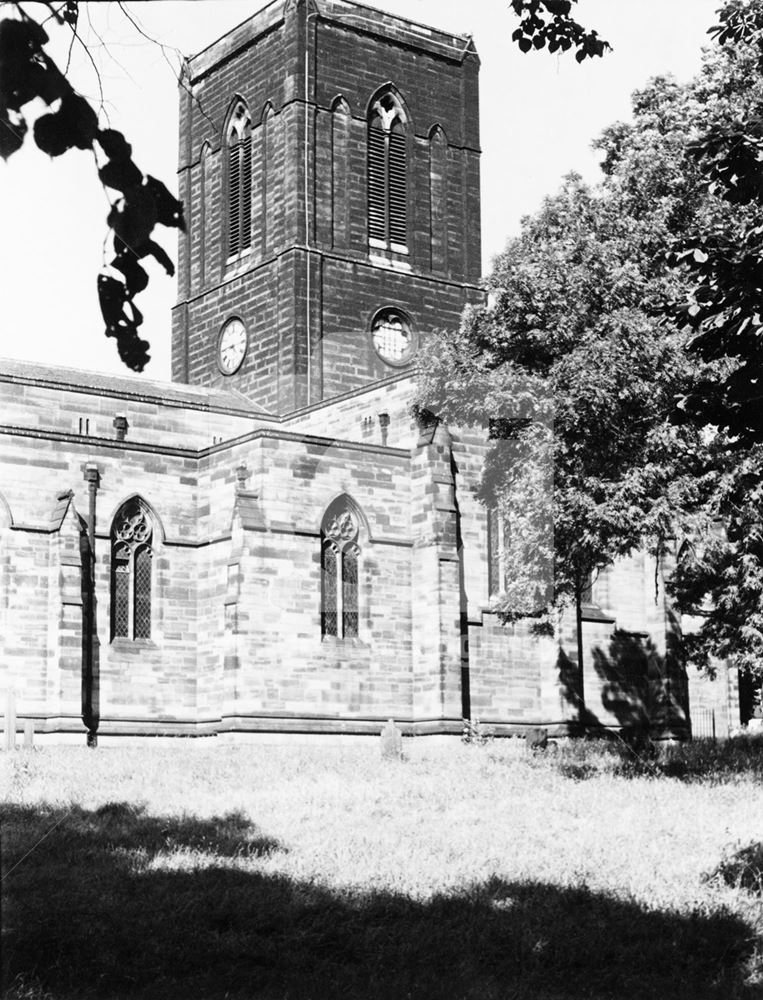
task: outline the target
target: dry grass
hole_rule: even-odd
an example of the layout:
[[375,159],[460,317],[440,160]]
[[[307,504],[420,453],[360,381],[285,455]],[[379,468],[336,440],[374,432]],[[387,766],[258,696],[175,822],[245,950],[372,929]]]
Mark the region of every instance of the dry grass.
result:
[[423,751],[418,742],[405,762],[382,762],[376,746],[341,750],[183,745],[176,748],[54,749],[3,756],[7,790],[2,826],[6,995],[14,1000],[62,1000],[75,997],[452,998],[546,1000],[673,998],[724,1000],[760,996],[763,989],[763,911],[743,850],[762,841],[763,803],[757,755],[747,748],[719,751],[676,750],[641,773],[620,754],[584,745],[537,757],[518,755],[502,744]]

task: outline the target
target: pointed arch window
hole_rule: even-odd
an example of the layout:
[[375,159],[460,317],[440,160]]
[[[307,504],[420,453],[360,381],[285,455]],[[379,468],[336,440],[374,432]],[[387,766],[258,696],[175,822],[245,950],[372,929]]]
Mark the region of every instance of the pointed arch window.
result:
[[150,516],[145,506],[137,497],[126,503],[117,514],[112,527],[111,548],[111,626],[112,638],[147,639],[151,638],[152,610],[152,593],[153,529]]
[[324,517],[321,532],[321,566],[322,570],[321,611],[321,635],[340,638],[356,638],[359,633],[359,601],[358,597],[360,548],[358,544],[359,526],[357,516],[346,499],[341,498],[329,507]]
[[387,91],[372,103],[369,114],[368,137],[368,212],[369,240],[371,244],[400,252],[407,252],[407,222],[408,180],[406,118],[402,105],[393,92]]
[[238,102],[231,116],[226,133],[227,161],[227,209],[228,253],[229,257],[240,255],[251,247],[252,222],[251,215],[252,191],[252,153],[251,120],[249,113],[243,102]]

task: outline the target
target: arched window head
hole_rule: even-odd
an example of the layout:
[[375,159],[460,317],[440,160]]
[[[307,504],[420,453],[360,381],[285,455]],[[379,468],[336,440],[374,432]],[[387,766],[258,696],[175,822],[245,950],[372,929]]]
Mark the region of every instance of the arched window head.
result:
[[111,626],[112,638],[147,639],[151,638],[152,596],[153,524],[148,510],[139,498],[132,498],[121,507],[113,522],[111,536]]
[[321,635],[339,638],[356,638],[359,633],[359,613],[358,590],[360,548],[358,544],[359,524],[357,513],[348,497],[339,497],[328,509],[323,519],[321,531],[321,566],[322,570],[321,613]]
[[251,247],[252,158],[251,131],[251,120],[248,110],[243,102],[239,101],[234,108],[229,120],[226,132],[227,162],[228,249],[228,257],[237,256]]
[[369,110],[368,125],[368,202],[369,240],[372,246],[379,246],[404,253],[407,249],[407,119],[403,106],[393,91],[388,90],[373,101]]

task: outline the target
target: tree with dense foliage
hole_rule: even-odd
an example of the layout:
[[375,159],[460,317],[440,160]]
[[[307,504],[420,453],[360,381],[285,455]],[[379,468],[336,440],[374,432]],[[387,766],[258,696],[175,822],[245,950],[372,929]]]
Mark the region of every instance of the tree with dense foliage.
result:
[[[552,616],[552,607],[571,599],[579,609],[592,574],[638,545],[649,544],[658,551],[675,532],[675,511],[686,509],[686,492],[696,489],[698,432],[692,426],[676,427],[668,419],[677,391],[688,390],[692,377],[679,332],[665,333],[657,311],[674,277],[650,245],[655,226],[622,212],[622,200],[613,189],[607,198],[571,176],[559,194],[548,199],[496,262],[490,279],[491,305],[468,312],[457,336],[444,334],[430,343],[422,370],[421,405],[453,422],[489,424],[492,442],[486,461],[482,499],[498,510],[505,528],[505,590],[496,607],[507,620],[530,614]],[[538,586],[553,565],[553,588],[543,591]]]
[[698,613],[703,621],[698,631],[687,639],[687,651],[696,661],[712,666],[711,656],[733,657],[740,669],[759,683],[763,680],[763,68],[763,0],[729,0],[719,13],[719,24],[713,29],[727,73],[726,102],[710,108],[701,122],[700,134],[689,147],[710,198],[722,207],[717,216],[677,245],[670,258],[689,280],[689,295],[678,305],[678,318],[693,334],[687,349],[692,357],[711,366],[713,377],[701,379],[681,401],[681,418],[697,426],[714,428],[717,444],[716,486],[705,508],[707,530],[685,544],[673,587],[681,607]]
[[[704,613],[705,625],[686,643],[698,660],[733,653],[743,667],[752,668],[763,647],[763,621],[759,621],[763,575],[755,548],[761,544],[753,525],[757,495],[741,496],[740,485],[757,476],[758,456],[730,454],[728,426],[709,432],[706,421],[689,419],[688,405],[706,386],[722,384],[734,362],[725,351],[698,353],[692,331],[673,307],[691,292],[691,275],[674,265],[669,252],[688,247],[701,260],[701,240],[714,233],[728,245],[753,221],[747,205],[717,194],[696,151],[703,135],[719,124],[745,115],[760,102],[762,87],[750,46],[727,46],[708,54],[701,74],[687,87],[659,78],[634,96],[632,122],[612,125],[596,143],[602,154],[603,181],[592,191],[574,176],[530,218],[496,261],[489,283],[491,304],[467,313],[458,334],[444,334],[431,343],[423,369],[420,404],[452,421],[489,425],[494,444],[487,457],[482,492],[484,502],[501,510],[509,534],[507,587],[496,608],[507,618],[545,611],[571,600],[579,606],[592,572],[641,545],[658,555],[681,542],[681,559],[674,590],[683,610]],[[549,399],[554,403],[553,434],[544,436],[553,457],[553,501],[526,483],[530,456],[539,454],[540,428],[548,428]],[[532,574],[553,557],[554,585],[550,602],[543,608]],[[712,559],[717,561],[711,577],[701,575]],[[718,523],[730,525],[729,534],[719,534]]]

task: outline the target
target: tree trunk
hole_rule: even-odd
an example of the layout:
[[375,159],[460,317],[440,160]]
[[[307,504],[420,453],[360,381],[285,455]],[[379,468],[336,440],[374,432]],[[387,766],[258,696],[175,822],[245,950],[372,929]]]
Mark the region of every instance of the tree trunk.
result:
[[578,721],[581,732],[586,732],[586,714],[584,668],[583,647],[582,604],[582,588],[577,585],[575,599],[578,673],[578,695],[579,699],[578,714]]

